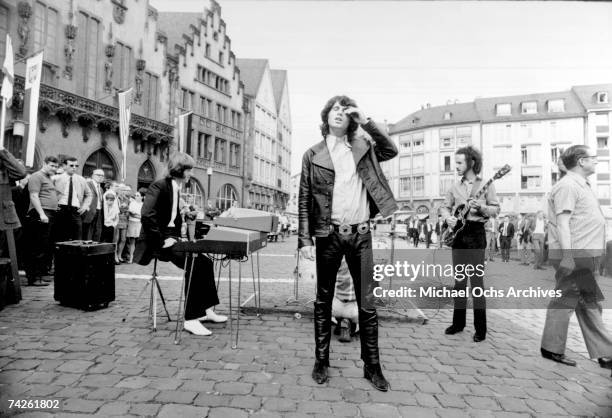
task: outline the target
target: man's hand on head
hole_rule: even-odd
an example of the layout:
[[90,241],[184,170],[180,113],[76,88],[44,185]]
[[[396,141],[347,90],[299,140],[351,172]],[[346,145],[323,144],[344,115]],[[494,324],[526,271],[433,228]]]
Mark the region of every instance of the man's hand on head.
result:
[[352,119],[356,122],[362,125],[367,123],[368,119],[367,118],[362,110],[356,107],[351,106],[347,106],[344,110],[345,114],[346,114]]

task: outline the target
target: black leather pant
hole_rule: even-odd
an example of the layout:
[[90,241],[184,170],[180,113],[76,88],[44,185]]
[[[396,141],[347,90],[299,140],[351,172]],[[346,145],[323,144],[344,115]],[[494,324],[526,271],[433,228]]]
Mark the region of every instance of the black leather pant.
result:
[[[468,265],[474,266],[479,265],[484,266],[486,243],[486,234],[483,223],[477,222],[467,222],[465,228],[458,236],[452,250],[452,261],[454,266],[461,265],[465,266]],[[487,331],[486,310],[486,300],[484,296],[473,297],[474,324],[476,333],[480,335],[485,335]],[[454,301],[453,326],[460,329],[464,329],[466,322],[466,307],[467,297],[455,297]],[[466,277],[461,280],[455,280],[454,290],[465,290],[468,279],[472,289],[478,288],[482,290],[484,286],[484,276],[475,274],[468,278]]]
[[316,247],[317,291],[314,311],[315,321],[315,355],[318,360],[328,362],[331,334],[332,301],[334,296],[336,277],[343,256],[345,256],[353,280],[359,311],[359,318],[361,349],[361,359],[368,365],[379,363],[378,337],[378,320],[376,310],[374,306],[374,294],[372,240],[371,233],[361,234],[357,233],[342,235],[336,232],[331,232],[329,236],[316,238]]

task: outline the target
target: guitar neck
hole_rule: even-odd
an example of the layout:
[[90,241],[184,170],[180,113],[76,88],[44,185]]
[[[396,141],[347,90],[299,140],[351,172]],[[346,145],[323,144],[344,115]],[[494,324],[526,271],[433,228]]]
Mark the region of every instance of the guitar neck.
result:
[[[474,200],[477,200],[481,198],[487,191],[490,186],[493,182],[495,178],[490,178],[473,197]],[[466,206],[461,213],[461,218],[465,218],[470,209],[467,205]]]

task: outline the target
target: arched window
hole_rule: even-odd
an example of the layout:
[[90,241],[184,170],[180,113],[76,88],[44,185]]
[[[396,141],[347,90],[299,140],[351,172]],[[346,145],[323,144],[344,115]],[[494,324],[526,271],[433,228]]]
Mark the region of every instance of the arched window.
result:
[[199,182],[194,178],[190,178],[190,180],[183,186],[183,190],[181,192],[181,196],[187,205],[193,205],[202,210],[204,207],[204,193],[202,188]]
[[95,169],[101,168],[105,172],[105,176],[106,180],[116,180],[118,171],[113,159],[111,155],[104,149],[100,149],[92,154],[87,159],[83,167],[82,175],[85,177],[90,177]]
[[219,210],[224,211],[231,207],[233,202],[238,200],[237,194],[234,188],[231,184],[226,184],[221,187],[217,195],[217,199],[216,205]]
[[155,181],[155,170],[152,164],[149,160],[146,160],[141,166],[138,173],[137,184],[137,189],[143,188],[148,188],[151,183]]

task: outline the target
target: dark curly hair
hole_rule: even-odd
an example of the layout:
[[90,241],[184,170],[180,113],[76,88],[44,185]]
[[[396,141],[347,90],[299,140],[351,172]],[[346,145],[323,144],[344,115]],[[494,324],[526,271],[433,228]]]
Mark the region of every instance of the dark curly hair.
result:
[[[347,96],[343,95],[337,95],[328,100],[321,112],[321,121],[322,119],[321,131],[323,138],[326,138],[329,133],[328,117],[329,113],[336,102],[338,102],[341,106],[345,106],[358,107],[355,101]],[[350,141],[352,139],[354,134],[357,130],[359,126],[358,123],[351,118],[349,118],[349,124],[347,130],[347,136]]]
[[465,156],[465,159],[468,169],[472,169],[474,173],[478,175],[481,172],[483,159],[480,151],[474,147],[470,146],[466,146],[458,149],[455,154],[457,155],[461,154]]

